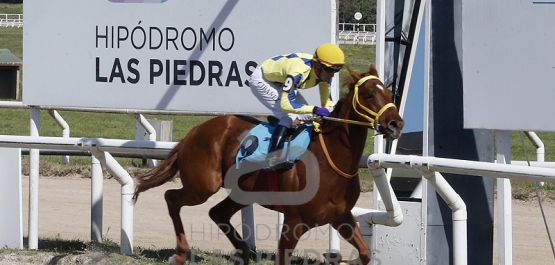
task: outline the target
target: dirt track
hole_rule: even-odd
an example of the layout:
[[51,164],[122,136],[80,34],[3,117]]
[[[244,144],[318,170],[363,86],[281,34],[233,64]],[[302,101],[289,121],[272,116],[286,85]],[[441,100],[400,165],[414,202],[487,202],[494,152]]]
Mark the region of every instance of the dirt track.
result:
[[[90,240],[90,179],[74,177],[54,178],[41,176],[39,196],[39,237],[44,238],[57,236],[67,239],[80,239],[86,241]],[[555,263],[539,207],[536,201],[527,202],[513,201],[513,264],[551,264]],[[134,245],[150,248],[173,248],[175,243],[171,221],[168,215],[163,197],[165,190],[179,187],[179,183],[168,183],[160,187],[143,193],[135,207],[134,224]],[[226,253],[231,252],[232,246],[207,215],[208,209],[225,197],[225,191],[221,190],[206,203],[200,206],[183,208],[181,214],[190,244],[197,249],[219,251]],[[103,236],[116,242],[120,242],[120,186],[115,179],[104,179],[104,201]],[[276,227],[277,221],[277,213],[255,205],[256,240],[257,248],[272,251],[277,247]],[[326,252],[328,245],[327,227],[321,227],[303,236],[297,248],[314,250],[320,253]],[[23,176],[23,235],[28,236],[28,177]],[[543,202],[551,230],[555,227],[555,202]],[[372,193],[363,193],[357,206],[372,209]],[[354,249],[345,241],[341,241],[341,251],[344,256],[349,257]],[[239,214],[232,218],[232,224],[239,225],[241,220]],[[497,264],[497,255],[495,251],[493,264]],[[497,233],[495,230],[495,242]]]

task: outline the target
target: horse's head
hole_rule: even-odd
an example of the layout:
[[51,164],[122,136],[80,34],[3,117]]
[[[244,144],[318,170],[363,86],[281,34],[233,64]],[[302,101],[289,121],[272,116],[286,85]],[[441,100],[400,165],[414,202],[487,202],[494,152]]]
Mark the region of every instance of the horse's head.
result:
[[352,80],[346,82],[350,90],[347,98],[351,95],[352,104],[354,111],[355,120],[369,123],[376,131],[382,134],[389,140],[396,139],[400,137],[404,125],[404,121],[400,116],[396,107],[393,103],[393,94],[382,82],[379,78],[377,71],[374,65],[370,65],[368,73],[359,74],[349,69],[348,70]]

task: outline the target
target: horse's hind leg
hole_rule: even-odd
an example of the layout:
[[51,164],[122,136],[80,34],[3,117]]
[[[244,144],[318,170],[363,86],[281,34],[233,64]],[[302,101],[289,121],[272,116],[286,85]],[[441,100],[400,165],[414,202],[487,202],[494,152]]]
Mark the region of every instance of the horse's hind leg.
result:
[[166,191],[165,198],[170,216],[172,220],[176,237],[177,244],[176,245],[176,253],[170,260],[170,264],[174,263],[178,265],[184,264],[187,259],[187,254],[189,253],[190,247],[188,243],[186,238],[185,233],[180,215],[180,209],[184,206],[191,206],[200,204],[205,202],[209,196],[203,196],[202,198],[197,196],[187,196],[188,192],[183,188],[181,189],[175,189]]
[[[230,240],[234,247],[237,251],[236,255],[241,259],[236,261],[240,264],[247,265],[248,263],[250,250],[248,246],[230,222],[231,217],[238,211],[246,206],[246,205],[239,204],[231,199],[229,196],[209,210],[209,214],[210,218],[217,224],[220,229],[226,236]],[[254,234],[254,231],[250,232]]]
[[359,228],[353,215],[350,212],[342,218],[331,224],[339,232],[341,236],[357,249],[359,253],[359,258],[362,264],[369,264],[370,260],[369,254],[370,250],[363,238]]

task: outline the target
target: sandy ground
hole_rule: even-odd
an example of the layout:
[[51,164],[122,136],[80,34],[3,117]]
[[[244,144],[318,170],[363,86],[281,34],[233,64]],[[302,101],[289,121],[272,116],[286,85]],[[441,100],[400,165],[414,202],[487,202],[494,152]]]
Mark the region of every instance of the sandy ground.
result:
[[[90,179],[74,177],[54,178],[41,176],[39,184],[39,238],[56,237],[87,241],[91,239],[90,216],[91,186]],[[525,202],[513,201],[513,264],[555,264],[539,205],[536,201]],[[163,194],[167,189],[179,188],[179,183],[168,183],[160,187],[142,193],[134,209],[134,245],[149,248],[174,248],[175,240],[172,224],[167,212]],[[207,215],[208,209],[225,197],[225,191],[221,190],[203,205],[183,208],[181,214],[190,244],[198,249],[228,253],[232,250],[232,246]],[[115,179],[104,179],[103,236],[116,242],[120,242],[120,227],[121,187]],[[255,205],[256,243],[258,249],[274,251],[277,246],[277,213]],[[324,253],[328,248],[328,226],[313,229],[302,238],[296,249],[307,252],[314,251]],[[29,178],[24,176],[22,181],[23,189],[23,225],[24,235],[28,236],[28,196]],[[551,228],[555,227],[555,202],[544,202],[544,209]],[[362,193],[357,207],[372,208],[372,193]],[[344,256],[349,257],[354,250],[347,242],[341,240],[341,251]],[[241,220],[240,213],[232,218],[232,224],[240,226]],[[492,264],[498,264],[496,243],[494,243],[494,257]],[[497,231],[495,231],[494,242],[497,242]]]

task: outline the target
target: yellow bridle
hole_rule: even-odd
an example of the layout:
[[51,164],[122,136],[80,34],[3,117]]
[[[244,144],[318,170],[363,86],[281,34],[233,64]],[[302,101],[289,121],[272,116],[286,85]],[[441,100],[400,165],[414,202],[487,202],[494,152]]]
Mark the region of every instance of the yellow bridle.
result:
[[[363,122],[345,119],[334,118],[330,117],[323,117],[324,119],[342,122],[361,125],[368,126],[376,130],[378,130],[376,121],[385,111],[391,107],[396,107],[394,103],[389,103],[383,106],[377,113],[366,107],[359,102],[358,97],[358,90],[361,85],[368,80],[372,79],[379,80],[378,76],[371,75],[362,78],[355,84],[354,88],[354,92],[353,96],[352,105],[356,113],[368,121],[369,122]],[[369,114],[374,116],[374,119],[356,109],[358,106]]]
[[[354,88],[354,92],[352,104],[354,109],[356,113],[365,118],[369,122],[363,122],[345,119],[334,118],[330,117],[323,117],[324,119],[341,122],[369,126],[375,130],[378,131],[375,121],[390,107],[396,107],[393,103],[389,103],[383,106],[377,113],[364,106],[359,102],[358,97],[358,87],[368,80],[373,79],[380,80],[377,76],[370,75],[362,78],[355,84]],[[330,165],[337,173],[346,178],[352,178],[358,174],[358,170],[352,174],[348,174],[339,169],[333,162],[326,147],[323,136],[320,132],[319,134],[319,138],[322,148],[327,159]],[[369,114],[374,116],[376,118],[372,118],[365,114],[358,111],[356,107],[357,105]],[[320,131],[320,126],[318,123],[314,123],[315,127],[315,131]]]

